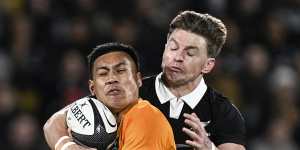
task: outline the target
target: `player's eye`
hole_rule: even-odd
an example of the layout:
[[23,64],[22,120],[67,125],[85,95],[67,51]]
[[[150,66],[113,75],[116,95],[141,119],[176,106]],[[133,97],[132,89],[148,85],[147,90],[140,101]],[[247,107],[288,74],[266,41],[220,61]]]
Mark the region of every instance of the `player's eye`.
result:
[[188,50],[187,48],[186,54],[191,57],[197,55],[198,51],[198,49],[194,48],[189,48]]
[[106,71],[98,71],[96,74],[96,75],[102,77],[100,76],[105,76],[109,73]]
[[178,45],[176,44],[174,40],[170,40],[167,44],[168,49],[172,50],[173,51],[178,49]]
[[121,68],[117,70],[117,73],[124,73],[126,70],[126,68]]
[[187,53],[188,56],[194,56],[195,55],[195,51],[191,50],[188,50]]

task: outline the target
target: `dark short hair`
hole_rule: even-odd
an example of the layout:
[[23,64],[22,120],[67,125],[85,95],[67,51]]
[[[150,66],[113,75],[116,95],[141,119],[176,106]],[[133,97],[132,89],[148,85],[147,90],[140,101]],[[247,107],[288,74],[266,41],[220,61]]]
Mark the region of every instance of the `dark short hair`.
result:
[[202,36],[206,39],[207,45],[208,56],[211,57],[216,57],[220,52],[225,42],[227,33],[226,27],[221,20],[212,16],[208,14],[204,14],[198,13],[194,11],[184,11],[180,13],[171,21],[169,29],[168,37],[169,39],[170,34],[176,29],[182,29],[196,34]]
[[106,43],[99,45],[95,48],[93,49],[91,53],[87,56],[88,60],[89,76],[91,80],[93,78],[92,73],[92,71],[94,64],[95,61],[98,57],[111,52],[116,52],[118,51],[127,53],[133,60],[136,66],[137,71],[139,71],[139,60],[138,55],[135,49],[129,45],[124,44],[116,42],[112,42],[110,43]]

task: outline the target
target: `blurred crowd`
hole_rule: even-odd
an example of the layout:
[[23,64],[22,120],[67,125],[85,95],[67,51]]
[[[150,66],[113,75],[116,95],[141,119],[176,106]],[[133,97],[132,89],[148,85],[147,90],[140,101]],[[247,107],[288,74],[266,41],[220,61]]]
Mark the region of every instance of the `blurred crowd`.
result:
[[223,20],[227,26],[228,36],[225,46],[217,59],[217,65],[213,72],[206,77],[207,83],[228,96],[245,117],[247,131],[247,149],[254,150],[300,150],[300,125],[299,114],[300,83],[300,0],[171,0],[134,0],[130,1],[106,0],[0,0],[0,7],[0,145],[1,149],[10,150],[37,150],[48,149],[42,133],[42,126],[50,115],[72,101],[88,94],[86,56],[96,45],[106,42],[117,41],[132,45],[136,48],[140,55],[142,72],[144,76],[160,73],[160,64],[170,21],[182,10],[193,10],[203,13],[209,13]]

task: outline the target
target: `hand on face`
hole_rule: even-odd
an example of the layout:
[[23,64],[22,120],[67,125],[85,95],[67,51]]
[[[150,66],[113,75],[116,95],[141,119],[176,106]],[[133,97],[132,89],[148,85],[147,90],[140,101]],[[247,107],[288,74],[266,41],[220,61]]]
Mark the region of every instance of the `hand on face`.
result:
[[186,140],[186,144],[187,144],[198,150],[211,150],[212,148],[212,143],[208,137],[208,134],[204,128],[205,125],[200,120],[195,113],[190,114],[186,114],[185,112],[184,117],[186,118],[184,122],[190,128],[183,128],[182,131],[186,133],[191,139],[190,140]]

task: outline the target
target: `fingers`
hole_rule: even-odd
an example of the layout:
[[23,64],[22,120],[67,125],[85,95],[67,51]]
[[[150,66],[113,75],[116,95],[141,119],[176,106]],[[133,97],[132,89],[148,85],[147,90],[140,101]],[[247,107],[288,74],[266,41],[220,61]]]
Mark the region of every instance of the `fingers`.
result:
[[75,144],[73,144],[69,146],[67,150],[98,150],[94,148],[85,147]]
[[185,127],[181,130],[185,133],[190,137],[190,139],[185,141],[186,143],[187,144],[197,149],[201,149],[206,148],[204,149],[210,148],[211,141],[209,140],[208,135],[204,127],[204,123],[202,123],[198,116],[194,113],[190,114],[186,114],[186,113],[182,115],[186,118],[184,121],[184,122],[188,127],[189,128]]
[[68,134],[71,138],[72,137],[71,130],[72,129],[68,128]]
[[185,143],[191,146],[196,148],[200,148],[204,146],[200,146],[202,145],[194,141],[188,140],[184,141],[187,142]]
[[190,114],[184,113],[183,116],[187,119],[189,119],[195,122],[199,122],[200,123],[201,122],[199,117],[194,113]]
[[200,141],[204,138],[202,138],[195,132],[190,129],[184,127],[182,130],[183,132],[187,134],[190,138],[196,141]]
[[195,113],[189,114],[185,114],[187,113],[183,114],[186,119],[184,120],[185,124],[186,124],[195,132],[201,136],[207,135],[205,128],[204,130],[204,125],[200,120]]
[[185,119],[184,122],[189,128],[189,130],[196,134],[201,134],[201,130],[203,130],[199,127],[202,126],[188,119]]

